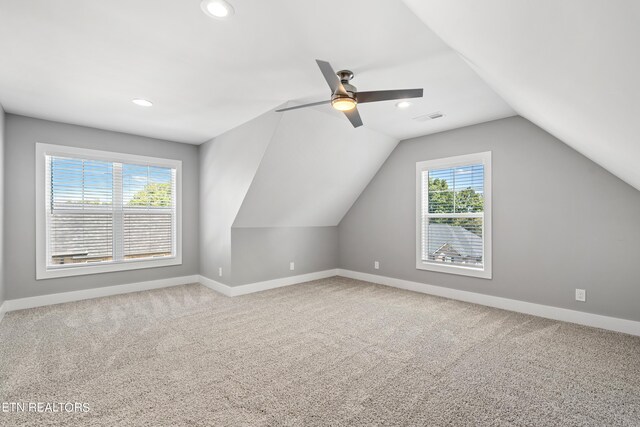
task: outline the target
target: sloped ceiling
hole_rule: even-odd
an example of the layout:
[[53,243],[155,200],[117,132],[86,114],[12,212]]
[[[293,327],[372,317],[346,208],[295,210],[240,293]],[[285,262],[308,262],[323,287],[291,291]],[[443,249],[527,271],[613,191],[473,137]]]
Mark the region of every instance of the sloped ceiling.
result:
[[249,189],[234,222],[234,227],[275,227],[336,226],[397,144],[398,140],[366,128],[354,129],[345,117],[326,114],[310,109],[300,109],[283,115],[262,159]]
[[[0,0],[0,101],[7,112],[188,143],[199,144],[232,129],[289,100],[328,99],[329,91],[313,60],[329,60],[337,69],[348,68],[357,73],[353,83],[362,90],[425,87],[425,98],[416,101],[412,109],[400,111],[390,102],[361,106],[365,125],[399,139],[513,115],[513,110],[400,1],[344,0],[303,1],[295,0],[230,0],[236,12],[231,20],[215,20],[202,13],[199,0],[120,0],[98,1],[76,0]],[[441,110],[447,115],[438,121],[416,122],[412,117]],[[132,97],[153,100],[153,108],[141,108],[130,103]]]
[[493,89],[505,99],[518,113],[546,130],[636,188],[640,190],[640,77],[640,1],[562,0],[517,1],[511,0],[461,0],[457,1],[403,0],[436,34],[467,60]]
[[280,114],[273,112],[268,112],[200,146],[199,150],[200,164],[200,181],[199,185],[200,197],[200,231],[201,263],[204,268],[209,268],[209,263],[214,259],[217,266],[230,267],[231,228],[263,157],[282,118]]

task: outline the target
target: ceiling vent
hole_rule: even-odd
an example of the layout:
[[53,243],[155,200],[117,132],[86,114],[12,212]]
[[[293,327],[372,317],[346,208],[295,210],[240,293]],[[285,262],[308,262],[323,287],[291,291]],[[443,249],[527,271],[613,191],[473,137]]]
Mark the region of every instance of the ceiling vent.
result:
[[414,116],[414,120],[419,121],[428,121],[444,117],[444,114],[441,112],[436,112],[428,114],[427,114],[415,117]]

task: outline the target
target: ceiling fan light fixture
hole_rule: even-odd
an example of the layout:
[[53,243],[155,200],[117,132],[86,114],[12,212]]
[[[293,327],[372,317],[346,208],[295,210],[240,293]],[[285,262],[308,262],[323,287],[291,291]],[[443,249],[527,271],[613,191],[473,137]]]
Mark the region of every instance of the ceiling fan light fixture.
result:
[[222,20],[230,18],[234,13],[234,9],[231,4],[224,0],[203,0],[201,3],[201,8],[205,14],[216,19],[220,19]]
[[332,104],[333,108],[339,111],[348,111],[352,110],[356,107],[357,103],[354,99],[347,97],[338,97],[332,100]]

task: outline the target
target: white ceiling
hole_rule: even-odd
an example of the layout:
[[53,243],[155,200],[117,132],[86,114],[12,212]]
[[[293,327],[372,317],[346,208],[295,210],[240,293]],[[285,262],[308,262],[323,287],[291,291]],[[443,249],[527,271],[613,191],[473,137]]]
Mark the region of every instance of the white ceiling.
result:
[[640,189],[640,37],[640,2],[629,0],[612,1],[592,0],[541,0],[535,1],[487,0],[480,2],[476,0],[442,1],[430,0],[405,0],[415,13],[453,48],[465,57],[491,86],[521,115],[535,123],[636,188]]
[[[511,108],[399,0],[326,0],[322,1],[276,0],[230,0],[237,12],[231,20],[219,22],[202,14],[198,0],[118,0],[102,1],[0,0],[0,102],[8,112],[190,143],[202,143],[289,100],[318,100],[328,97],[328,90],[314,59],[329,60],[336,69],[349,68],[357,73],[353,83],[362,90],[425,87],[425,97],[407,110],[397,110],[392,102],[360,106],[365,125],[399,139],[513,115]],[[415,122],[412,117],[441,110],[447,116],[432,122]],[[149,99],[156,104],[151,108],[136,107],[129,100],[137,97]],[[329,106],[319,108],[331,113]]]

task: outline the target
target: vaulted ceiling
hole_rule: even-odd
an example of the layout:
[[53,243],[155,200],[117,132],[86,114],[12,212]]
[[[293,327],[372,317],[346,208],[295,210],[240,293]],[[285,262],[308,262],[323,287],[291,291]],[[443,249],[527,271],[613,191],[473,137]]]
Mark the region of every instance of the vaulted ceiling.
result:
[[511,0],[461,0],[455,1],[403,0],[417,15],[450,46],[462,55],[487,83],[521,115],[543,128],[636,188],[640,190],[640,78],[640,1],[562,0],[515,1]]
[[[451,2],[429,0],[379,1],[363,0],[308,2],[289,0],[231,0],[237,12],[231,20],[217,21],[201,13],[199,0],[113,0],[108,2],[28,0],[0,0],[0,103],[7,112],[197,144],[228,131],[289,100],[300,103],[325,99],[330,95],[313,59],[328,59],[336,69],[351,68],[356,74],[353,83],[362,90],[425,87],[425,97],[406,110],[395,109],[393,102],[361,105],[361,113],[366,127],[399,140],[517,114],[521,114],[640,190],[639,145],[640,125],[640,54],[636,44],[640,37],[640,3],[632,1],[568,0],[564,1],[462,0]],[[151,99],[155,106],[143,109],[129,102],[136,97]],[[434,112],[445,113],[442,119],[421,121],[414,118]],[[315,110],[336,116],[328,105]]]
[[[329,60],[336,69],[348,68],[357,73],[353,83],[361,90],[425,87],[425,97],[406,110],[398,110],[392,102],[362,105],[361,112],[366,127],[400,139],[513,115],[513,111],[474,71],[400,1],[342,0],[305,1],[293,0],[229,0],[237,11],[231,20],[215,20],[202,13],[199,0],[118,0],[102,1],[0,0],[0,102],[7,112],[184,142],[199,144],[252,119],[289,100],[302,101],[328,99],[328,89],[313,60]],[[412,118],[441,110],[445,117],[431,121],[417,121]],[[141,108],[129,102],[134,98],[145,98],[154,102],[153,108]],[[331,114],[329,105],[317,109]]]
[[366,128],[354,130],[350,123],[342,116],[333,117],[311,109],[299,109],[282,116],[258,167],[233,224],[234,227],[278,227],[333,226],[337,225],[396,146],[399,140]]

